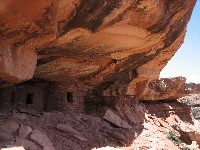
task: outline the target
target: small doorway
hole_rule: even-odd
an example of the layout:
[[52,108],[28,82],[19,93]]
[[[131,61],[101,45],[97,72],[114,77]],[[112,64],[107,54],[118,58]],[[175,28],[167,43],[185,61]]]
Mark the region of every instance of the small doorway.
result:
[[71,102],[72,104],[73,100],[73,93],[71,92],[67,92],[67,102]]
[[15,92],[13,91],[12,90],[10,100],[11,104],[14,104],[15,102]]
[[26,102],[27,106],[29,104],[33,104],[33,95],[34,97],[33,93],[27,93],[27,97]]

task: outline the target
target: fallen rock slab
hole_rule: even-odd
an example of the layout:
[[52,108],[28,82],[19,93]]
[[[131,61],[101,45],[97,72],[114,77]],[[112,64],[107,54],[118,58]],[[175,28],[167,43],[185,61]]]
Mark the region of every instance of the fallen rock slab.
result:
[[82,135],[79,133],[81,132],[79,132],[73,128],[68,124],[57,124],[56,127],[57,129],[68,132],[74,134]]
[[139,121],[136,116],[135,116],[133,112],[131,112],[131,110],[129,108],[125,110],[124,113],[127,118],[128,119],[130,123],[135,125],[139,124]]
[[5,123],[0,126],[0,130],[10,133],[17,131],[20,127],[18,123],[14,121],[10,120],[12,121],[9,121]]
[[76,130],[68,124],[57,124],[56,127],[58,129],[62,131],[63,131],[67,132],[71,134],[76,138],[82,141],[87,141],[87,139],[81,135],[81,133]]
[[32,130],[32,128],[28,126],[22,126],[19,131],[19,136],[20,138],[24,138],[24,139],[29,135],[31,134]]
[[53,144],[49,138],[48,138],[46,134],[36,129],[35,128],[32,132],[31,136],[31,140],[43,147],[48,146],[52,146]]
[[89,140],[84,137],[80,135],[73,135],[74,137],[81,141],[84,141],[82,142]]
[[132,128],[127,122],[122,119],[117,115],[113,113],[109,108],[106,112],[104,117],[103,118],[109,122],[119,127],[126,129],[131,129]]

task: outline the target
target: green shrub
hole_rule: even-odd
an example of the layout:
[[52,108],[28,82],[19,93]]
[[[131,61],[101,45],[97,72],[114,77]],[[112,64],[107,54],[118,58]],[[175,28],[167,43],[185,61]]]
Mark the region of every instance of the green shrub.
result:
[[171,130],[168,132],[164,132],[164,133],[168,139],[172,141],[175,145],[179,146],[182,142],[176,134],[176,131],[175,130]]

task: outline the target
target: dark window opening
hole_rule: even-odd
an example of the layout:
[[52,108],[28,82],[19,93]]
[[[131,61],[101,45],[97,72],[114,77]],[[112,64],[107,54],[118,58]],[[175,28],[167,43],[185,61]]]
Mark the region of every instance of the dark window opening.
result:
[[33,104],[33,93],[28,93],[27,95],[26,104]]
[[67,102],[73,102],[73,93],[71,92],[67,92]]
[[10,99],[11,104],[14,104],[15,96],[15,95],[14,91],[12,91]]

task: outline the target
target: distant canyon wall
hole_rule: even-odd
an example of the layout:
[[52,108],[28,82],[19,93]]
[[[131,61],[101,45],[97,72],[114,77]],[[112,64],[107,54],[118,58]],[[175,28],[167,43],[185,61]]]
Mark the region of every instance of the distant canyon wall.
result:
[[176,77],[174,78],[161,78],[151,82],[146,90],[146,91],[141,100],[176,100],[183,97],[188,96],[192,94],[200,94],[200,84],[192,83],[184,83],[186,82],[186,78],[184,77]]

